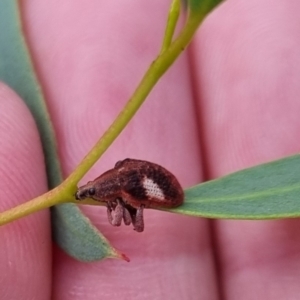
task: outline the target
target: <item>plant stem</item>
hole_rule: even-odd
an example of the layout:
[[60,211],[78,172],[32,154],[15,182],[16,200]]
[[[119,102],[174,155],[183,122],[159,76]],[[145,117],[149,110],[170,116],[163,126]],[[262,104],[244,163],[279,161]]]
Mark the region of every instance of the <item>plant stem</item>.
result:
[[60,188],[56,188],[48,192],[29,201],[12,208],[1,213],[0,214],[0,226],[10,222],[38,211],[58,204],[64,203],[69,201],[68,197],[63,197]]
[[180,6],[181,8],[180,0],[173,0],[172,4],[171,5],[168,17],[167,24],[161,50],[160,53],[161,55],[171,44],[176,26],[180,13]]

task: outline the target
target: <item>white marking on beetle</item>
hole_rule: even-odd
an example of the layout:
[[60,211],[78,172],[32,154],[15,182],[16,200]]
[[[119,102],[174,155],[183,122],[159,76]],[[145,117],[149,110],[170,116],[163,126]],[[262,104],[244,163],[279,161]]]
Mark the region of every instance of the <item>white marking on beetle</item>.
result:
[[163,190],[156,184],[153,180],[146,177],[143,180],[143,186],[146,192],[146,195],[151,198],[156,198],[162,200],[166,199],[165,198]]

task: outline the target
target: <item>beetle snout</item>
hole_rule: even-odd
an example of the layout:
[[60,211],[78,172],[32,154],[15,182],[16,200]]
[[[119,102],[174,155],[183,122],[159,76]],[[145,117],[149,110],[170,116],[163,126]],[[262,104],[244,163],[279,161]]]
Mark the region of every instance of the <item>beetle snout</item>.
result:
[[76,201],[77,200],[82,200],[87,197],[86,196],[85,194],[86,194],[84,190],[82,191],[78,190],[75,194]]
[[79,192],[78,190],[75,194],[75,198],[76,200],[80,200]]

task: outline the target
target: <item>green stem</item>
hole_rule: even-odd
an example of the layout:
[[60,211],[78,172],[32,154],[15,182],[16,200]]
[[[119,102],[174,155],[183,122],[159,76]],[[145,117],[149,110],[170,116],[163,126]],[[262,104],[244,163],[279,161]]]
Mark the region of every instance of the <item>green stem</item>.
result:
[[0,226],[8,223],[15,220],[46,208],[52,207],[51,206],[67,202],[71,202],[68,196],[64,197],[65,192],[63,196],[61,190],[59,187],[29,201],[19,205],[15,207],[0,213]]
[[168,49],[171,44],[176,27],[177,22],[180,14],[180,9],[181,5],[180,4],[180,0],[173,0],[169,13],[168,17],[167,24],[163,41],[162,46],[160,53],[161,54],[166,50]]

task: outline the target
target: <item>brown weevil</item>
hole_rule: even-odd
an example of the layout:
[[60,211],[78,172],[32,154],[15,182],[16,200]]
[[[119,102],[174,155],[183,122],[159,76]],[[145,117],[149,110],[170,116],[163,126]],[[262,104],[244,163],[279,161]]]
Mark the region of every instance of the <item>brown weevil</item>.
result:
[[122,161],[118,161],[113,169],[107,171],[94,180],[81,187],[79,187],[75,195],[77,200],[83,200],[86,198],[91,198],[97,201],[105,202],[107,207],[107,213],[109,222],[114,226],[120,226],[123,219],[125,225],[133,224],[134,228],[138,233],[144,231],[143,208],[169,208],[176,207],[182,204],[184,197],[183,190],[176,177],[167,170],[161,166],[151,162],[127,158]]

